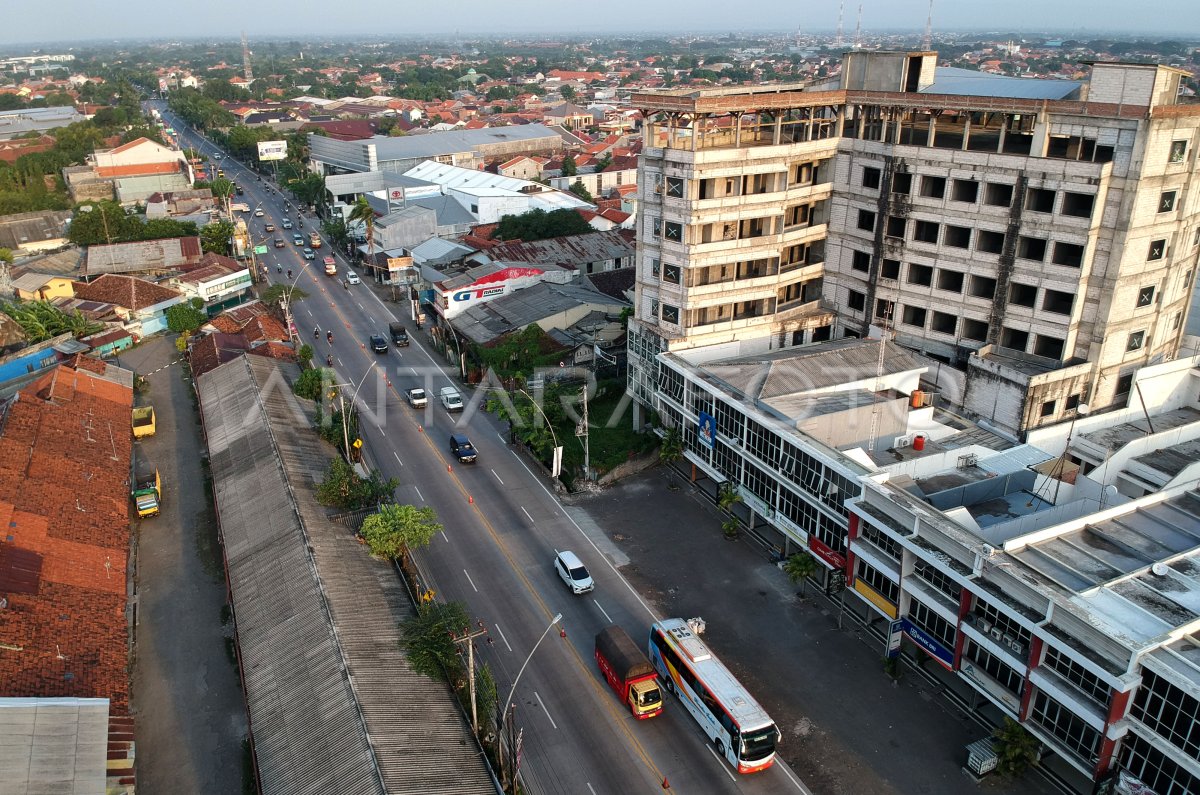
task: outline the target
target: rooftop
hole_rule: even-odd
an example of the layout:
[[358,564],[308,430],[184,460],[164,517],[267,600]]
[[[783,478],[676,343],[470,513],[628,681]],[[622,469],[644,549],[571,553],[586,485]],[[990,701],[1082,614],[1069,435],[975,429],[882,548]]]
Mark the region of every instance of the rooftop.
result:
[[177,291],[131,276],[116,274],[105,274],[90,283],[75,282],[74,290],[76,299],[112,304],[133,311],[142,310],[175,299],[181,298],[182,294]]
[[520,330],[548,318],[575,309],[600,310],[618,313],[627,303],[578,283],[562,284],[539,282],[531,286],[486,302],[472,305],[454,319],[454,327],[464,336],[478,344],[484,344],[507,333]]
[[378,161],[419,159],[430,158],[452,153],[473,151],[476,147],[494,144],[511,144],[515,142],[539,143],[543,139],[555,141],[560,140],[558,135],[548,127],[536,124],[529,125],[496,127],[471,130],[457,130],[396,137],[376,136],[362,140],[375,144]]
[[1067,80],[1012,77],[954,67],[937,67],[933,83],[920,92],[930,94],[981,96],[1004,98],[1017,98],[1059,100],[1078,98],[1082,83]]

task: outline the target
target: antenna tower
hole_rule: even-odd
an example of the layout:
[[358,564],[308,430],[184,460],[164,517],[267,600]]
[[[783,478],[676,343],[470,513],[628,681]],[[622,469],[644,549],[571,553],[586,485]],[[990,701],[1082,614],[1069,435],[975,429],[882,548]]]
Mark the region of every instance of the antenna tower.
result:
[[932,14],[933,8],[933,0],[930,0],[922,47],[924,51],[929,51],[931,47]]
[[241,36],[244,77],[247,81],[253,81],[253,75],[251,66],[250,51],[248,47],[247,39],[244,30]]
[[836,47],[841,48],[843,45],[843,26],[844,2],[839,2],[838,19],[836,33]]
[[854,41],[853,45],[854,49],[859,49],[861,46],[861,29],[862,5],[860,2],[858,9]]

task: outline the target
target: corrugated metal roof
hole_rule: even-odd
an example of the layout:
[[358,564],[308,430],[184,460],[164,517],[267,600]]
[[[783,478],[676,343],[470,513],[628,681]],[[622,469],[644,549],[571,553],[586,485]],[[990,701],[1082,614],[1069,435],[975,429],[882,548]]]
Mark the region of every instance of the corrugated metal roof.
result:
[[109,700],[105,698],[11,698],[0,698],[0,775],[4,792],[21,793],[101,793],[106,791],[109,726]]
[[557,140],[559,135],[543,125],[532,124],[487,128],[472,130],[458,130],[397,137],[376,136],[364,141],[375,144],[378,161],[429,158],[452,153],[472,151],[474,147],[517,142],[532,142],[540,139]]
[[[304,421],[297,422],[297,404],[281,378],[282,366],[269,359],[245,357],[220,367],[199,379],[227,554],[256,747],[265,793],[421,793],[425,795],[476,795],[496,791],[465,722],[445,687],[413,672],[399,646],[398,624],[413,613],[392,568],[367,556],[345,528],[330,524],[310,489],[327,464],[328,454]],[[228,524],[232,520],[241,528],[232,535]]]
[[[860,381],[876,374],[879,358],[878,340],[838,340],[837,341],[775,351],[769,353],[720,360],[708,363],[704,368],[744,393],[763,400],[801,393],[819,388]],[[903,349],[888,341],[883,363],[885,373],[890,374],[926,369],[925,365],[915,359]]]
[[1011,77],[956,67],[937,67],[934,82],[920,92],[930,94],[959,95],[990,97],[1059,100],[1077,97],[1082,84],[1078,82],[1065,80]]

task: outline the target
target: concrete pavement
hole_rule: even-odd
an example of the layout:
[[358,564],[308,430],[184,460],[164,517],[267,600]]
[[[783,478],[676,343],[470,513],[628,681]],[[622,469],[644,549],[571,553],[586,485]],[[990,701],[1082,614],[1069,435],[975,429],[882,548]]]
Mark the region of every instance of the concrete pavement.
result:
[[978,788],[962,774],[966,744],[986,735],[987,731],[961,714],[921,676],[909,671],[895,687],[882,668],[883,644],[847,617],[842,630],[837,629],[836,606],[809,587],[807,600],[800,601],[790,580],[750,540],[726,541],[720,532],[721,515],[715,506],[683,479],[660,466],[622,481],[603,492],[568,497],[568,510],[585,529],[600,528],[614,544],[621,572],[663,616],[702,617],[707,621],[706,641],[775,719],[784,737],[779,752],[817,795],[857,795],[861,793],[958,793],[979,790],[1013,795],[1054,791],[1038,779],[1007,781],[994,777]]
[[137,398],[138,405],[153,404],[157,415],[157,435],[140,443],[160,470],[164,492],[160,516],[136,522],[137,545],[135,581],[137,616],[133,670],[133,708],[136,721],[138,793],[239,793],[242,789],[242,741],[248,731],[237,671],[226,651],[225,638],[233,629],[221,625],[226,592],[215,518],[201,459],[203,448],[189,381],[171,337],[156,337],[121,355],[118,363],[147,377],[151,389]]

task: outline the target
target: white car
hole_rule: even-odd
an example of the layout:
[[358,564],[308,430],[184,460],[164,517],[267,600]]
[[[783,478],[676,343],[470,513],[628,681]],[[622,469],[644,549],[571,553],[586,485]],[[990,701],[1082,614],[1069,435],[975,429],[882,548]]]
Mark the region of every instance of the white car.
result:
[[582,594],[594,590],[594,582],[588,571],[576,554],[570,551],[557,552],[554,562],[554,567],[559,576],[574,594]]
[[265,212],[261,209],[256,209],[254,212],[254,217],[263,217]]
[[353,271],[347,271],[346,276],[346,280],[348,284],[353,285],[357,285],[361,283],[359,276]]

